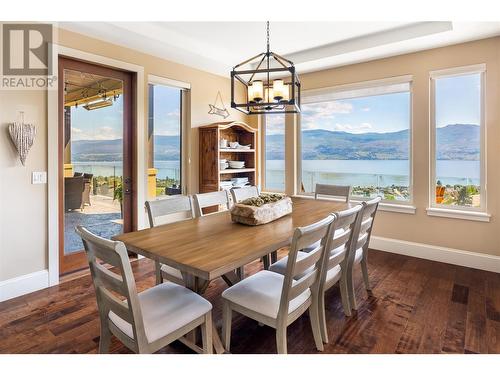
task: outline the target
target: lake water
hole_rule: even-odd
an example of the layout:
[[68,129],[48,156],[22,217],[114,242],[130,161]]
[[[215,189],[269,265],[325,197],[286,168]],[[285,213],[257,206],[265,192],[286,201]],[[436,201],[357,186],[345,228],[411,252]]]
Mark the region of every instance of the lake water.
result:
[[[303,160],[302,165],[302,177],[304,189],[309,192],[313,191],[316,183],[323,183],[360,186],[376,186],[381,187],[394,185],[401,186],[409,186],[409,160]],[[480,178],[479,173],[479,161],[445,160],[438,160],[436,164],[438,179],[445,185],[464,184],[474,184],[479,185]],[[284,190],[284,160],[267,160],[266,165],[266,188],[278,190]]]
[[[409,160],[304,160],[302,164],[303,170],[302,174],[305,191],[312,191],[316,183],[325,183],[364,186],[377,186],[381,187],[393,185],[402,186],[409,186],[408,174],[409,168]],[[480,177],[479,161],[445,160],[438,160],[436,165],[438,178],[444,185],[449,184],[472,184],[479,185]],[[122,176],[122,162],[102,162],[84,163],[74,162],[74,171],[92,173],[96,176]],[[266,165],[266,187],[270,189],[284,190],[284,160],[267,160]],[[158,171],[157,178],[161,179],[168,178],[180,179],[180,161],[155,161],[155,167]]]
[[[122,162],[73,162],[75,172],[91,173],[95,176],[122,176]],[[162,179],[168,178],[179,179],[180,177],[180,161],[154,161],[155,167],[158,171],[157,178]]]

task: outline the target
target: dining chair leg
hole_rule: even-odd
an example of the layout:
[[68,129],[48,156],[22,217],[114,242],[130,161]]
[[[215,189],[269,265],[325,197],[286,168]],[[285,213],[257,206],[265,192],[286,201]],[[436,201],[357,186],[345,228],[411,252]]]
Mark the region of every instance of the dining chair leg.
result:
[[155,261],[155,279],[156,285],[162,284],[163,282],[162,276],[161,273],[161,265],[159,262]]
[[111,341],[111,333],[109,329],[108,323],[101,320],[100,334],[99,347],[99,353],[101,354],[105,354],[109,353],[109,349]]
[[223,343],[226,351],[230,351],[231,330],[232,320],[232,311],[230,306],[228,302],[223,302],[223,322],[222,329]]
[[361,266],[363,277],[364,282],[366,290],[369,291],[371,290],[368,273],[367,260],[364,256],[363,259],[361,261]]
[[209,312],[205,314],[205,321],[201,326],[202,341],[203,349],[205,354],[211,354],[213,353],[212,330],[212,315],[210,310]]
[[285,326],[277,326],[276,329],[276,333],[277,353],[280,354],[287,354],[287,327]]
[[266,255],[261,258],[261,259],[263,263],[263,266],[264,270],[268,270],[270,266],[270,264],[269,255]]
[[342,304],[345,316],[351,316],[352,314],[349,299],[349,295],[347,279],[347,272],[342,272],[342,275],[339,284],[340,291]]
[[326,321],[325,297],[325,292],[320,290],[318,298],[318,310],[320,326],[322,340],[324,343],[328,343],[328,337]]
[[318,351],[323,351],[324,349],[322,335],[319,315],[318,308],[318,303],[317,298],[313,298],[312,304],[309,308],[309,315],[311,326],[316,347]]
[[353,271],[354,265],[353,265],[348,269],[347,276],[347,286],[349,298],[349,304],[351,309],[353,310],[357,310],[357,306],[355,292],[354,288]]
[[244,267],[239,267],[238,269],[237,267],[236,273],[239,279],[242,280],[244,279]]

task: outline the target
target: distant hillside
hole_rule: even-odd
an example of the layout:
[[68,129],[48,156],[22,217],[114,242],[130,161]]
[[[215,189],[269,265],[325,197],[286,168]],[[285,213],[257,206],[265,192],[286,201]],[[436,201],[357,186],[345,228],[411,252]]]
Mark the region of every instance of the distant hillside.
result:
[[[356,134],[345,132],[319,129],[303,131],[302,148],[304,160],[404,160],[408,158],[408,130],[385,133],[370,133]],[[480,135],[479,126],[466,124],[455,124],[437,129],[438,159],[443,160],[478,160],[479,154],[478,144]],[[282,135],[269,135],[266,140],[267,151],[266,156],[269,160],[284,160],[284,150],[282,144]]]
[[[372,133],[354,134],[346,132],[324,130],[314,130],[304,131],[302,147],[304,159],[311,160],[403,160],[408,158],[408,130],[385,133]],[[438,159],[443,160],[478,160],[479,156],[478,144],[480,135],[479,126],[467,124],[454,124],[437,129]],[[114,140],[82,140],[72,142],[72,148],[73,160],[79,162],[104,161],[120,161],[122,157],[122,139]],[[154,149],[155,160],[179,160],[179,136],[155,136]],[[284,160],[284,150],[282,144],[282,135],[269,135],[266,140],[267,156],[269,160]]]
[[154,160],[180,160],[180,136],[155,136],[154,149]]
[[105,161],[121,161],[123,153],[122,151],[123,143],[122,139],[115,139],[113,140],[84,140],[72,141],[71,149],[72,155],[72,160],[78,162]]
[[[72,142],[72,155],[73,161],[80,162],[103,161],[122,161],[122,139],[116,139],[114,140],[80,140]],[[179,136],[155,136],[154,147],[155,160],[179,160],[179,144],[180,140]]]

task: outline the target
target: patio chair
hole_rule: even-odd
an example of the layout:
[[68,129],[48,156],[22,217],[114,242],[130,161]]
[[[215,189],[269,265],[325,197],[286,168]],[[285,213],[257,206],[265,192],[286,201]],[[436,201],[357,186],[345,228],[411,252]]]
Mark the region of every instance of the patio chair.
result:
[[82,200],[83,200],[83,205],[87,204],[87,205],[91,206],[90,193],[92,186],[92,182],[93,174],[84,173],[83,175],[84,183],[84,188]]
[[64,177],[64,207],[66,211],[77,209],[83,209],[83,203],[84,183],[84,179],[82,175],[78,177]]

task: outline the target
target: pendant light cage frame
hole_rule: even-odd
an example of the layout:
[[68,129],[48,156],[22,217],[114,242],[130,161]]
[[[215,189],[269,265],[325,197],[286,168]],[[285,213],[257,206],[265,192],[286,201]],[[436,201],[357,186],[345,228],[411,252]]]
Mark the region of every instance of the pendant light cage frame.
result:
[[[231,72],[231,107],[236,109],[248,115],[273,114],[300,113],[301,95],[301,84],[294,65],[291,61],[275,53],[270,51],[269,42],[269,22],[267,22],[267,51],[253,57],[235,66]],[[235,98],[236,86],[243,86],[245,94],[245,102],[241,103],[237,102]],[[256,100],[250,97],[249,92],[256,82],[263,88],[259,91],[262,95]],[[280,96],[274,96],[273,89],[274,81],[281,80],[282,91]],[[245,66],[255,67],[255,69],[244,69]],[[270,98],[272,92],[274,97]],[[275,65],[273,68],[271,64]]]

